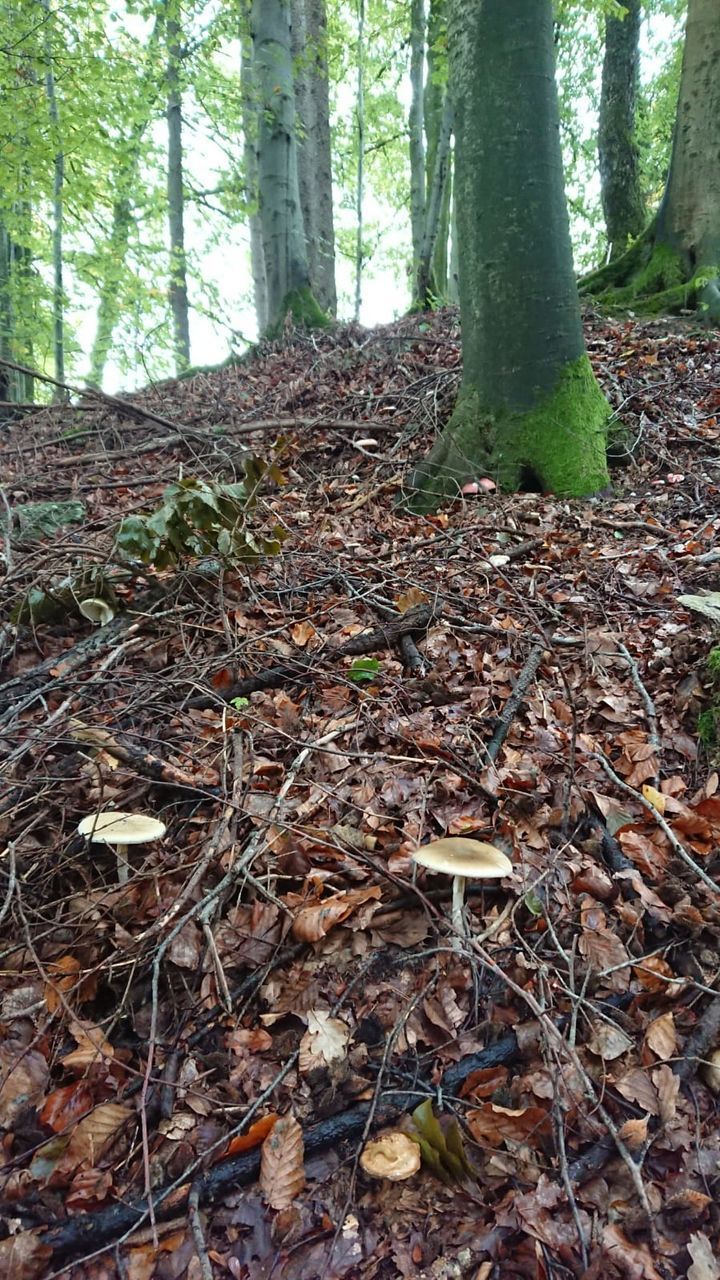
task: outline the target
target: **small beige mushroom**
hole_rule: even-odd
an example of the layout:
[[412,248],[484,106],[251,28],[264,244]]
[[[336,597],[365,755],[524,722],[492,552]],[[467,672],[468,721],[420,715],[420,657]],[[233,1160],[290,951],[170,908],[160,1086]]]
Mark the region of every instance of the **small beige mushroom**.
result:
[[115,617],[115,610],[105,600],[100,597],[88,597],[80,602],[78,607],[81,615],[93,623],[99,626],[107,625]]
[[399,1129],[381,1134],[366,1145],[360,1157],[360,1166],[369,1176],[394,1181],[400,1181],[410,1178],[419,1170],[421,1163],[421,1150],[418,1144]]
[[129,871],[127,856],[128,846],[142,844],[161,838],[166,832],[165,824],[153,816],[114,811],[106,811],[90,815],[79,822],[78,833],[94,842],[103,843],[116,849],[118,880],[119,884],[127,884]]
[[512,872],[512,863],[505,854],[494,846],[477,840],[459,837],[447,837],[423,846],[412,854],[414,862],[430,870],[453,877],[451,918],[455,934],[453,945],[459,950],[463,939],[467,935],[463,906],[466,879],[491,879],[504,877]]

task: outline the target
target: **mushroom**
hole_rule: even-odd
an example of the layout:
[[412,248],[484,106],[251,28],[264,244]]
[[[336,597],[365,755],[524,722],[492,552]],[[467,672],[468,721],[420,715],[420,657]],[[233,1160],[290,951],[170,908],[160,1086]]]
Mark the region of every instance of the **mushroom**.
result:
[[448,837],[423,846],[415,851],[412,856],[415,863],[433,871],[453,876],[451,920],[455,933],[454,946],[459,949],[461,945],[461,939],[467,935],[463,908],[466,879],[487,879],[504,877],[512,872],[512,863],[504,853],[492,845],[468,838]]
[[149,815],[112,811],[106,811],[90,815],[79,822],[78,833],[92,841],[115,847],[117,860],[118,882],[125,885],[128,880],[128,870],[127,851],[129,846],[148,842],[161,838],[166,832],[165,824]]
[[360,1158],[360,1165],[369,1176],[394,1181],[404,1180],[411,1177],[419,1170],[421,1163],[421,1150],[419,1144],[399,1130],[384,1132],[366,1145]]

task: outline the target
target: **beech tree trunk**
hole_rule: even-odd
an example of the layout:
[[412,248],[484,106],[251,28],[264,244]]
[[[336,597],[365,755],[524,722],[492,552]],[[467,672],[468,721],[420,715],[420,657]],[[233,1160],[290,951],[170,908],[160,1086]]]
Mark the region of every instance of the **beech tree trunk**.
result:
[[168,134],[167,182],[168,223],[170,247],[170,278],[169,295],[173,324],[176,373],[180,374],[190,366],[189,305],[187,279],[187,262],[185,246],[184,205],[182,92],[180,82],[180,67],[182,59],[181,30],[176,14],[175,0],[169,0],[166,19],[167,61],[166,77],[167,91],[167,105],[166,114]]
[[[437,226],[433,231],[434,246],[428,285],[434,299],[446,299],[448,283],[448,256],[450,209],[450,152],[451,131],[447,138],[447,153],[438,160],[437,151],[442,138],[446,111],[449,107],[446,79],[446,0],[430,0],[427,24],[427,76],[424,95],[424,119],[426,154],[426,170],[425,181],[427,212],[424,241],[427,237],[427,223],[433,201],[433,192],[436,175],[441,179],[440,201],[437,218]],[[452,128],[452,114],[450,110],[450,132]]]
[[599,117],[598,154],[601,183],[601,197],[609,244],[611,260],[625,252],[629,243],[644,230],[646,219],[645,206],[640,183],[639,152],[636,140],[636,105],[640,58],[641,0],[622,0],[625,7],[625,18],[607,17],[605,25],[605,47]]
[[453,114],[452,104],[449,92],[445,92],[440,126],[433,150],[433,172],[427,195],[427,202],[416,282],[416,304],[423,308],[435,306],[441,290],[445,290],[447,282],[447,220],[443,228],[444,239],[445,280],[442,285],[436,274],[436,252],[440,236],[443,211],[447,204],[448,180]]
[[292,0],[292,47],[295,71],[295,101],[297,130],[299,194],[303,215],[311,289],[318,302],[327,313],[334,315],[337,309],[330,122],[327,53],[327,23],[325,0]]
[[250,205],[249,222],[251,267],[254,290],[254,298],[258,335],[264,334],[268,323],[267,284],[259,207],[258,157],[257,151],[259,123],[258,100],[255,82],[251,28],[251,16],[252,0],[243,0],[243,8],[241,16],[241,91],[244,150],[244,180],[246,197]]
[[416,277],[422,246],[425,212],[424,84],[425,42],[425,0],[411,0],[410,11],[410,73],[411,101],[409,115],[409,144],[411,187],[411,223],[413,266],[413,281]]
[[289,0],[254,0],[252,11],[253,44],[256,85],[260,101],[258,168],[260,214],[266,271],[269,329],[276,332],[289,314],[296,323],[309,327],[327,324],[327,318],[311,292],[307,253],[299,190]]
[[554,69],[552,0],[485,0],[477,4],[450,0],[448,38],[451,89],[455,112],[457,212],[463,365],[462,386],[453,415],[432,451],[412,477],[409,504],[415,510],[431,510],[466,483],[487,475],[507,490],[527,488],[578,496],[602,490],[608,483],[606,444],[609,407],[595,380],[584,346],[565,199]]
[[[65,379],[63,255],[63,224],[64,220],[63,197],[65,161],[60,130],[60,123],[53,66],[52,11],[50,0],[41,0],[46,16],[44,39],[45,72],[44,80],[49,119],[56,150],[54,160],[52,244],[53,270],[53,330],[54,376],[58,383],[63,383]],[[61,386],[53,390],[53,400],[63,401],[68,394]]]
[[708,322],[720,323],[720,97],[720,6],[717,0],[689,0],[680,89],[670,168],[661,207],[651,224],[626,254],[580,281],[581,290],[599,297],[605,304],[655,312],[674,312],[695,307]]

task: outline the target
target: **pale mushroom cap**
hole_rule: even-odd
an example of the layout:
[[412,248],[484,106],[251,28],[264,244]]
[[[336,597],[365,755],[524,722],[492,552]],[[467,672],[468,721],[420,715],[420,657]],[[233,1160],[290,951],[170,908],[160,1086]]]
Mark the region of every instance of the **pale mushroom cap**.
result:
[[415,851],[412,856],[416,863],[436,872],[473,879],[500,878],[511,873],[513,868],[510,860],[503,852],[492,845],[472,839],[459,837],[448,837],[423,846]]
[[385,1133],[368,1143],[364,1149],[360,1158],[361,1167],[369,1176],[395,1181],[407,1179],[419,1170],[421,1163],[421,1151],[418,1144],[400,1130]]
[[107,811],[87,816],[79,824],[78,833],[96,842],[104,843],[111,846],[140,844],[161,838],[166,832],[166,825],[152,816],[113,811]]

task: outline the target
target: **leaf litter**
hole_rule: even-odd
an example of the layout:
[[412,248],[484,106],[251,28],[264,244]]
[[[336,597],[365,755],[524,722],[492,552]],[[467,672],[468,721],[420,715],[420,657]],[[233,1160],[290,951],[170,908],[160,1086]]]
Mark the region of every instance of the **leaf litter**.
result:
[[[2,624],[0,974],[1,1276],[255,1277],[535,1276],[716,1277],[720,1243],[716,1210],[720,1141],[711,1067],[720,1042],[720,808],[711,651],[717,583],[720,467],[720,341],[711,333],[586,315],[587,344],[598,375],[623,424],[612,495],[596,501],[495,493],[480,481],[437,517],[409,517],[397,503],[404,476],[449,414],[461,375],[457,315],[449,310],[368,332],[352,326],[260,346],[252,358],[112,402],[54,405],[4,426],[0,469],[11,512],[3,539],[8,620]],[[122,520],[156,511],[167,486],[192,476],[207,486],[240,484],[248,448],[273,468],[252,512],[262,528],[284,531],[280,553],[236,564],[210,555],[161,566],[118,558],[114,537]],[[491,843],[512,858],[512,876],[465,887],[466,936],[450,931],[451,883],[417,869],[411,856],[421,845],[453,836]],[[118,884],[115,851],[77,836],[80,819],[106,809],[155,815],[168,827],[164,839],[130,850],[128,884]],[[360,1157],[372,1140],[400,1147],[409,1138],[422,1148],[422,1168],[399,1181],[366,1174]],[[12,517],[25,503],[83,503],[85,520],[44,535]],[[71,603],[88,576],[113,595],[113,618],[97,626]],[[34,588],[61,601],[49,621],[16,612]],[[244,691],[268,670],[282,675]]]

